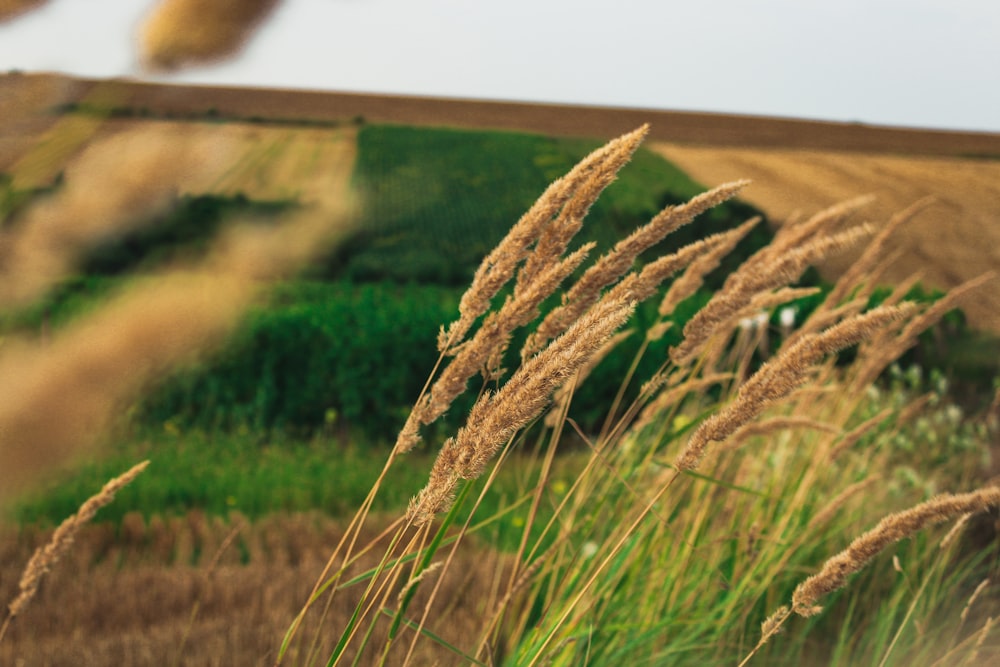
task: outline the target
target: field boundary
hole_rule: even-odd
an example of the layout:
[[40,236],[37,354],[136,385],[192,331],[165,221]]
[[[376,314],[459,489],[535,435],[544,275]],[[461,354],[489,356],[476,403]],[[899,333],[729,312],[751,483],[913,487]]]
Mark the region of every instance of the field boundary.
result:
[[[1000,159],[1000,133],[933,130],[744,115],[573,105],[505,102],[392,95],[149,83],[117,79],[113,82],[126,96],[129,106],[146,114],[180,117],[203,116],[253,118],[265,121],[302,124],[350,120],[371,122],[527,131],[557,136],[607,137],[626,132],[646,122],[651,124],[651,140],[715,146],[772,147],[908,154],[947,155]],[[80,98],[93,86],[109,84],[106,80],[66,78],[78,85],[65,86]],[[34,77],[53,75],[11,74],[0,76],[0,91]]]

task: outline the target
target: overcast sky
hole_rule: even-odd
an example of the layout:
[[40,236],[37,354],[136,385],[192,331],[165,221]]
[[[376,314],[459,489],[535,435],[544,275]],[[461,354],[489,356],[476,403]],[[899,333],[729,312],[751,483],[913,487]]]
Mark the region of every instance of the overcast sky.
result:
[[922,127],[1000,131],[1000,0],[553,0],[287,0],[238,58],[220,65],[154,79],[139,70],[133,39],[151,3],[138,0],[53,0],[42,9],[0,26],[0,70],[45,70],[100,77],[128,76],[167,81],[554,102],[761,114]]

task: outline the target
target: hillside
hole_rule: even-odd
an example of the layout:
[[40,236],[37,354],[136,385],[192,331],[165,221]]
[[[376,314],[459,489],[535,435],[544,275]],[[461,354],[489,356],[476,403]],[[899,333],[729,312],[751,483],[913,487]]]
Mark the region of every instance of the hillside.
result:
[[10,149],[15,134],[25,140],[39,130],[38,112],[57,105],[78,102],[96,94],[145,115],[185,117],[222,117],[276,121],[294,124],[341,122],[358,118],[373,122],[518,130],[558,136],[609,137],[650,122],[652,140],[719,146],[802,148],[884,153],[1000,157],[1000,134],[913,129],[728,114],[445,99],[384,95],[149,84],[124,80],[98,81],[51,75],[0,74],[0,117],[5,119],[0,129],[0,169],[4,169],[17,149]]
[[[730,115],[311,92],[158,85],[124,81],[75,80],[56,75],[0,75],[0,169],[26,188],[49,184],[84,146],[121,134],[210,137],[237,146],[227,168],[189,187],[192,192],[231,194],[239,190],[256,199],[296,198],[317,201],[333,190],[329,178],[346,179],[358,123],[386,123],[528,131],[551,136],[607,138],[648,121],[652,125],[650,146],[701,183],[710,184],[747,176],[756,182],[743,196],[779,225],[796,211],[807,213],[851,197],[872,192],[878,199],[865,213],[876,225],[916,200],[932,195],[938,201],[900,233],[896,248],[902,253],[886,276],[899,281],[918,271],[933,287],[948,288],[1000,264],[1000,134],[935,131]],[[970,320],[976,325],[1000,332],[1000,288],[969,305]],[[837,275],[847,258],[822,267],[829,277]],[[70,107],[89,112],[61,115],[52,111]]]

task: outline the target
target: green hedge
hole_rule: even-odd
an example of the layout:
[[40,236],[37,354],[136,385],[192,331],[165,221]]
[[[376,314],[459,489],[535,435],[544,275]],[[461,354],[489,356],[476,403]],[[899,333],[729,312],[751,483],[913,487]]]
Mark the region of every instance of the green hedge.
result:
[[321,428],[359,430],[369,437],[387,439],[394,436],[436,361],[436,337],[439,326],[456,312],[458,295],[454,290],[424,286],[300,282],[279,286],[266,303],[252,310],[236,337],[214,358],[169,380],[146,400],[138,413],[143,421],[176,421],[178,425],[225,429],[245,425],[263,432],[275,429],[293,432],[311,432]]

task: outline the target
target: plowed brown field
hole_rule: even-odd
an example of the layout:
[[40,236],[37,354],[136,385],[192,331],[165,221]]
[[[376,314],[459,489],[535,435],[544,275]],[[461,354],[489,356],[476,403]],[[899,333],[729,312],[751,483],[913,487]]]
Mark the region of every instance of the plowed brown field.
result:
[[[651,147],[701,183],[717,183],[738,178],[751,178],[754,182],[741,196],[767,213],[773,222],[781,224],[797,212],[809,214],[843,200],[867,194],[875,195],[876,201],[862,211],[866,219],[876,224],[884,223],[894,213],[929,195],[936,201],[898,232],[894,246],[901,254],[885,275],[891,280],[900,281],[919,271],[926,283],[944,290],[990,270],[1000,270],[1000,160],[980,160],[949,157],[903,156],[868,153],[680,146],[676,144],[656,143]],[[984,290],[964,305],[971,321],[976,326],[1000,332],[1000,281],[991,290]],[[821,269],[828,277],[836,277],[853,256],[849,254],[829,260]]]

